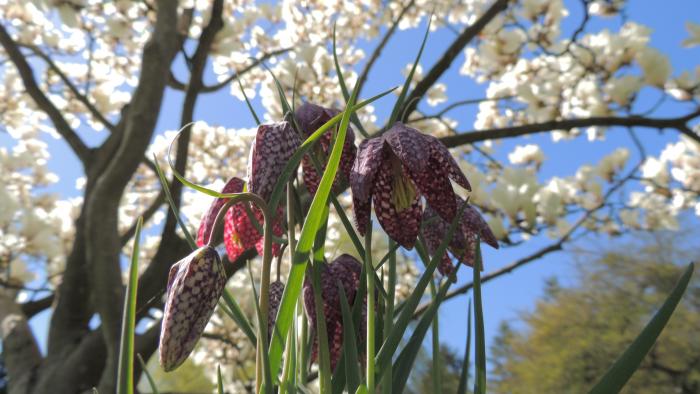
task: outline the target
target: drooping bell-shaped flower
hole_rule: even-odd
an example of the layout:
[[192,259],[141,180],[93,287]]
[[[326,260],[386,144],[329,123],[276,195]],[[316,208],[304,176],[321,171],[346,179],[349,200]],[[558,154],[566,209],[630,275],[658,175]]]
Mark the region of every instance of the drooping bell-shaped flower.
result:
[[172,266],[169,273],[167,288],[167,295],[162,322],[159,349],[159,357],[160,363],[165,371],[173,370],[183,363],[194,347],[205,328],[212,314],[223,291],[226,281],[226,274],[218,254],[214,248],[205,246],[198,249]]
[[[233,263],[243,252],[255,247],[261,256],[263,252],[263,235],[251,220],[251,217],[256,219],[261,228],[264,224],[264,218],[261,211],[252,204],[248,204],[248,210],[245,203],[238,203],[231,206],[224,217],[224,242],[229,260]],[[202,219],[198,230],[197,245],[202,246],[206,244],[212,233],[215,219],[218,213],[228,199],[218,198],[212,202],[209,209]],[[244,181],[234,176],[225,185],[221,193],[241,193],[244,188]],[[273,221],[273,234],[279,237],[283,231],[281,224],[281,206]],[[277,255],[279,251],[279,244],[273,244],[273,254]]]
[[[344,253],[329,264],[320,263],[320,276],[321,294],[329,348],[331,369],[334,369],[340,357],[343,343],[343,324],[338,283],[341,283],[349,304],[353,304],[359,285],[362,266],[355,258]],[[312,361],[316,360],[318,356],[318,339],[316,332],[317,315],[316,314],[312,279],[307,275],[304,284],[304,307],[309,320],[313,338]],[[364,340],[363,326],[362,324],[358,334],[358,340]]]
[[272,332],[276,320],[277,314],[285,286],[281,281],[277,280],[277,281],[271,283],[269,289],[268,319],[268,343],[270,343],[270,339],[272,336]]
[[[499,249],[498,241],[486,222],[476,209],[468,204],[463,211],[459,222],[448,245],[448,249],[456,259],[470,266],[474,265],[477,238],[494,248]],[[423,216],[423,225],[421,233],[426,243],[426,247],[431,255],[437,250],[440,244],[447,235],[451,222],[446,221],[430,206],[425,209]],[[454,266],[446,251],[443,256],[437,270],[444,275],[448,275],[453,272]],[[465,201],[456,196],[456,201],[458,208]]]
[[272,192],[277,181],[289,159],[301,144],[300,138],[289,122],[284,121],[275,123],[259,125],[256,136],[251,147],[247,170],[248,182],[248,191],[257,194],[269,202]]
[[[332,118],[341,112],[335,109],[326,108],[310,103],[305,103],[295,111],[295,116],[296,120],[302,134],[305,138],[311,135]],[[339,166],[334,183],[334,187],[345,182],[349,179],[350,172],[356,156],[357,149],[354,143],[355,139],[354,133],[351,127],[348,127]],[[304,182],[309,192],[313,195],[316,191],[320,182],[321,175],[317,172],[313,162],[309,155],[305,155],[302,160],[302,174]],[[325,169],[327,158],[331,149],[332,137],[332,133],[327,132],[317,141],[317,151],[321,171]]]
[[395,125],[379,137],[365,140],[360,145],[350,176],[356,226],[361,234],[365,233],[369,222],[372,202],[379,222],[388,235],[403,247],[409,249],[413,247],[419,232],[423,209],[420,198],[425,197],[427,204],[431,207],[445,220],[451,220],[457,209],[454,192],[450,180],[455,182],[467,190],[471,189],[468,181],[446,147],[436,138],[422,133],[397,121]]

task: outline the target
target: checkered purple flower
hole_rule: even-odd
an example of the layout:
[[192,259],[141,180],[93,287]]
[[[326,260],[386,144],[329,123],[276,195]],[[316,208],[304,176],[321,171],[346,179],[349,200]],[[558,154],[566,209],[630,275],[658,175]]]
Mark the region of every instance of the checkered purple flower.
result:
[[251,147],[247,170],[248,184],[248,191],[260,195],[266,202],[270,199],[273,189],[287,162],[301,144],[299,135],[287,121],[261,125],[259,125],[256,136]]
[[[478,238],[494,248],[499,249],[498,242],[485,220],[473,206],[469,205],[463,210],[460,222],[447,248],[456,259],[470,266],[474,265],[476,243]],[[446,235],[450,226],[450,221],[446,221],[431,207],[427,207],[423,214],[423,225],[421,233],[426,243],[426,247],[431,254],[435,252]],[[454,266],[446,250],[438,267],[438,271],[445,276],[453,272]],[[456,203],[458,207],[465,201],[456,196]]]
[[[331,369],[334,369],[340,357],[343,343],[343,324],[338,283],[342,284],[345,294],[350,305],[354,303],[355,298],[359,285],[362,266],[360,262],[350,255],[343,254],[329,264],[320,263],[321,271],[320,279],[321,289],[321,295],[323,302],[323,310],[325,319],[330,356]],[[304,298],[304,306],[309,320],[313,338],[312,361],[316,360],[318,356],[318,341],[316,333],[316,315],[313,288],[311,279],[308,274],[305,279],[303,292]],[[362,324],[358,334],[358,340],[364,340],[364,324]]]
[[[295,111],[295,117],[298,124],[304,137],[308,137],[329,120],[341,112],[335,109],[326,108],[310,103],[305,103]],[[357,149],[354,143],[355,139],[354,133],[351,127],[348,127],[341,157],[340,165],[334,181],[334,188],[347,181],[356,155]],[[308,154],[302,160],[302,174],[305,185],[311,194],[315,194],[321,178]],[[326,160],[331,148],[332,134],[329,132],[323,135],[318,141],[316,151],[320,157],[321,170],[325,170]]]
[[369,224],[372,202],[379,222],[388,235],[403,247],[410,249],[414,246],[420,227],[423,208],[419,197],[424,196],[428,206],[432,207],[442,219],[449,220],[456,214],[455,196],[450,180],[454,181],[467,190],[471,190],[469,182],[446,147],[436,138],[422,133],[397,121],[394,126],[379,137],[365,140],[360,144],[356,159],[350,174],[350,185],[352,190],[355,222],[359,232],[364,235]]
[[162,322],[159,349],[159,357],[160,363],[165,371],[172,371],[182,364],[191,352],[205,328],[212,314],[223,291],[226,281],[226,274],[218,254],[214,248],[205,246],[198,249],[172,266],[169,273],[167,288],[167,295]]

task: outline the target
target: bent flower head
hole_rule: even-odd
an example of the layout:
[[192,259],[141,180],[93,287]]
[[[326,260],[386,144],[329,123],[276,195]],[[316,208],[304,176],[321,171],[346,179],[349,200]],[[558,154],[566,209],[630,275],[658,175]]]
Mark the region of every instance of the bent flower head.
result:
[[159,361],[165,371],[172,371],[184,362],[193,349],[205,328],[212,314],[223,291],[226,280],[226,275],[218,254],[214,248],[205,246],[198,249],[172,266],[169,273],[167,288],[167,295],[162,322],[159,349]]
[[269,202],[274,187],[286,164],[297,149],[301,143],[298,133],[294,130],[289,122],[284,121],[275,123],[259,125],[255,139],[251,147],[247,170],[248,184],[248,191],[257,194]]
[[[295,111],[295,117],[298,124],[304,137],[307,138],[332,118],[341,112],[335,109],[326,108],[310,103],[305,103]],[[348,127],[344,143],[339,167],[334,182],[334,188],[348,180],[352,166],[356,156],[357,149],[354,143],[355,139],[354,133],[351,127]],[[312,195],[316,192],[321,178],[311,158],[307,153],[302,160],[302,173],[304,182],[307,188]],[[332,138],[332,133],[326,132],[318,141],[317,146],[317,150],[321,172],[325,169],[328,154],[331,148]]]
[[[486,222],[474,207],[467,205],[463,210],[460,221],[448,245],[448,249],[456,259],[470,266],[474,265],[477,238],[498,250],[498,241]],[[447,234],[452,220],[446,221],[431,207],[427,207],[423,215],[423,226],[421,233],[424,239],[429,253],[433,255]],[[438,271],[445,276],[453,272],[454,267],[446,250],[438,267]],[[465,202],[461,198],[455,197],[458,208]]]
[[467,190],[471,190],[470,184],[445,146],[436,138],[422,133],[399,122],[379,137],[365,140],[360,145],[350,176],[356,226],[361,234],[365,233],[369,224],[372,202],[379,222],[388,235],[403,247],[411,250],[419,233],[423,210],[420,198],[425,197],[427,204],[445,220],[451,220],[456,212],[455,195],[450,180],[454,181]]

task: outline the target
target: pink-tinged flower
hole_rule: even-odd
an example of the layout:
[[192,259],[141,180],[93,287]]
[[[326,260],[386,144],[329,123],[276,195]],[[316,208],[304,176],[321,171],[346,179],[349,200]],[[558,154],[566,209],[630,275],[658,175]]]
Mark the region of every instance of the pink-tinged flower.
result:
[[285,286],[281,281],[277,280],[277,281],[271,283],[269,288],[268,329],[268,343],[270,343],[270,340],[276,319],[279,307],[284,290]]
[[[295,117],[303,135],[305,138],[311,135],[332,118],[341,112],[335,109],[326,108],[310,103],[305,103],[295,111]],[[351,127],[348,127],[342,153],[339,167],[334,182],[334,188],[347,181],[356,155],[357,149],[354,143],[355,139],[354,133]],[[307,188],[312,195],[316,192],[321,178],[317,171],[315,166],[309,155],[305,155],[302,160],[302,174],[304,182]],[[319,139],[315,150],[321,166],[321,170],[324,170],[327,162],[327,157],[331,149],[332,133],[327,132]]]
[[[263,235],[250,220],[244,202],[233,205],[226,213],[224,220],[224,242],[229,260],[234,263],[241,254],[250,249],[255,247],[261,256],[263,252]],[[228,199],[218,198],[212,202],[209,209],[202,219],[198,230],[197,245],[204,246],[211,235],[216,216]],[[221,191],[223,193],[242,193],[244,186],[244,181],[239,178],[234,177],[229,180]],[[283,231],[280,220],[283,208],[279,207],[273,223],[273,234],[278,237],[282,236]],[[264,224],[264,220],[261,210],[249,203],[250,211],[262,228]],[[273,254],[277,255],[280,249],[279,244],[273,244]]]
[[205,328],[212,314],[223,291],[226,280],[225,271],[218,254],[214,248],[205,246],[198,249],[172,266],[169,273],[167,289],[167,295],[162,322],[159,349],[159,360],[165,372],[173,370],[183,363],[194,347]]
[[[227,199],[221,198],[216,198],[211,204],[209,209],[202,219],[198,230],[197,239],[197,246],[202,246],[207,243],[211,235],[216,217],[222,207],[226,203]],[[226,183],[220,193],[240,193],[243,191],[244,181],[237,177],[233,177]]]
[[251,147],[247,170],[248,182],[248,191],[260,195],[265,201],[269,201],[272,192],[277,181],[289,159],[301,144],[300,137],[288,122],[284,121],[278,123],[259,125],[256,136]]
[[[476,209],[469,205],[463,210],[461,218],[451,240],[448,245],[448,249],[454,257],[463,263],[473,267],[474,263],[477,237],[495,249],[499,248],[498,242],[488,225]],[[423,226],[421,233],[426,243],[426,247],[431,255],[437,250],[441,242],[446,236],[450,226],[449,222],[440,217],[434,209],[427,207],[423,215]],[[437,270],[444,275],[448,275],[453,272],[454,266],[446,251],[443,256]],[[455,197],[458,207],[465,202],[461,198]]]
[[422,133],[398,122],[380,137],[364,140],[360,145],[350,176],[356,226],[361,234],[365,234],[370,218],[372,201],[379,222],[388,235],[403,247],[410,249],[414,246],[420,227],[423,209],[420,199],[422,195],[429,205],[445,220],[451,220],[457,209],[454,192],[450,180],[454,181],[467,190],[471,189],[468,181],[446,147],[436,138]]
[[[340,357],[343,343],[343,324],[338,283],[342,284],[349,304],[353,305],[359,285],[362,266],[355,258],[344,253],[329,264],[320,263],[320,274],[321,294],[329,348],[331,369],[334,369]],[[316,361],[318,354],[318,339],[316,333],[316,325],[317,321],[312,283],[312,279],[307,275],[304,284],[304,305],[312,332],[313,341],[312,354],[312,361]],[[364,340],[364,323],[359,330],[358,340]]]

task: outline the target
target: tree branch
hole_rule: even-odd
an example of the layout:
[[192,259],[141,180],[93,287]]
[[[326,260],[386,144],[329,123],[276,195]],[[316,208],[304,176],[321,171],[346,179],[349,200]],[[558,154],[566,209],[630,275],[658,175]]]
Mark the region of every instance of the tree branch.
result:
[[502,139],[558,130],[569,130],[575,128],[597,126],[605,126],[642,127],[658,129],[664,129],[668,128],[675,129],[700,144],[700,136],[688,127],[687,122],[700,116],[700,107],[698,109],[685,116],[674,118],[651,118],[634,116],[624,117],[597,117],[559,120],[533,124],[467,132],[441,138],[442,142],[448,147],[455,147],[480,141]]
[[3,25],[0,25],[0,42],[15,66],[18,70],[26,91],[41,110],[46,113],[57,131],[66,141],[85,167],[91,159],[91,151],[70,126],[58,109],[42,91],[37,84],[31,67],[20,50],[17,44],[11,37]]
[[54,294],[45,297],[37,300],[27,302],[20,305],[22,312],[26,317],[27,319],[31,319],[35,315],[51,307],[55,298]]
[[452,43],[435,65],[431,68],[423,79],[416,84],[416,86],[405,100],[403,107],[399,114],[406,114],[408,117],[417,107],[418,103],[427,92],[449,68],[454,60],[461,52],[484,28],[489,23],[501,12],[507,8],[508,0],[496,0],[478,20],[473,24],[465,28],[459,36]]
[[42,360],[37,344],[26,317],[22,312],[20,307],[14,301],[15,292],[4,289],[0,295],[0,332],[2,341],[4,362],[8,373],[9,393],[29,392],[33,377]]

